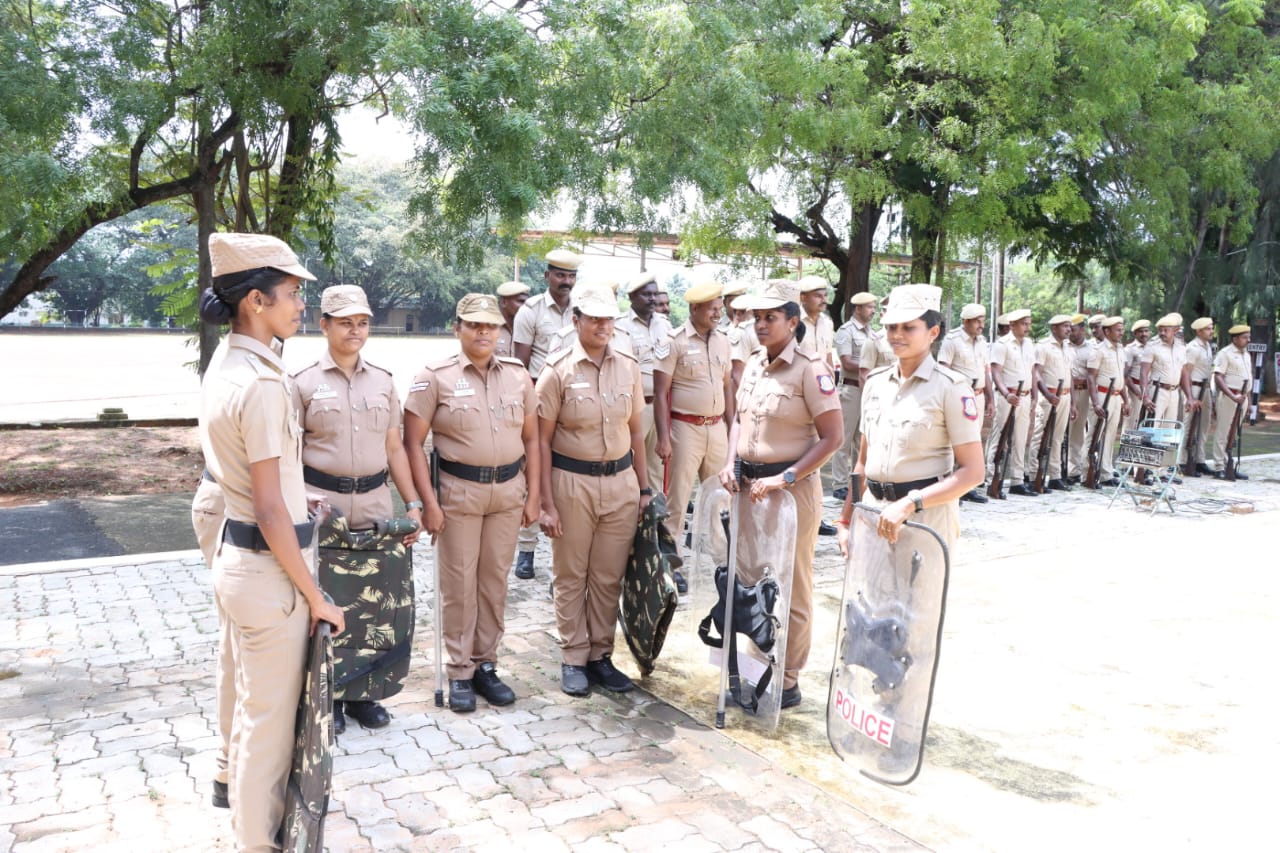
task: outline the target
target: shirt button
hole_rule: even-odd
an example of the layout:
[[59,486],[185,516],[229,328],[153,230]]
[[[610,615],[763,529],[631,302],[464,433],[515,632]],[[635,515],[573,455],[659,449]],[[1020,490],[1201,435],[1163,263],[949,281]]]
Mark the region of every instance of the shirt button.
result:
[[359,431],[359,427],[357,426],[353,426],[353,431]]

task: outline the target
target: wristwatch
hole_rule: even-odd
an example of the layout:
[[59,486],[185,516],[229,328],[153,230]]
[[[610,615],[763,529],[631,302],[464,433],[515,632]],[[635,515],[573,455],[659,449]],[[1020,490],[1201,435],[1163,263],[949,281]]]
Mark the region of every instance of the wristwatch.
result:
[[794,485],[796,481],[796,471],[789,468],[784,470],[782,474],[783,481],[786,487],[790,487]]
[[644,488],[639,490],[642,496],[652,496],[654,493],[651,488]]
[[907,492],[907,496],[912,502],[916,513],[924,511],[923,496],[921,490],[913,489]]
[[413,500],[415,501],[410,501],[405,504],[406,510],[415,510],[413,509],[422,510],[424,507],[423,502],[419,500]]

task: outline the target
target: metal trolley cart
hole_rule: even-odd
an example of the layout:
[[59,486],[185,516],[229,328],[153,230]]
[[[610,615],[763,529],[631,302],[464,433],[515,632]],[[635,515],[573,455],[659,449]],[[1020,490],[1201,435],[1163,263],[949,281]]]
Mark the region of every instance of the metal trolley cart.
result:
[[[1146,419],[1136,429],[1123,432],[1116,461],[1120,471],[1120,481],[1112,496],[1110,507],[1122,492],[1128,494],[1136,506],[1145,498],[1151,501],[1153,515],[1164,503],[1173,514],[1176,497],[1173,486],[1178,467],[1184,436],[1182,421]],[[1132,479],[1136,469],[1146,469],[1151,478],[1145,486]]]

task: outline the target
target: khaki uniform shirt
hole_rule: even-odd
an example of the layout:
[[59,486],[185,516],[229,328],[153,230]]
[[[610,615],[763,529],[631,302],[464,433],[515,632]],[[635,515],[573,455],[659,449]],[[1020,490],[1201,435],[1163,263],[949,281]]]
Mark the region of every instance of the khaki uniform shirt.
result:
[[990,350],[990,363],[1002,367],[1002,380],[1004,387],[1011,391],[1017,390],[1018,382],[1022,382],[1022,389],[1025,393],[1031,389],[1031,374],[1035,356],[1034,347],[1029,337],[1024,337],[1020,346],[1014,337],[1010,336],[1007,340],[1003,339],[997,340]]
[[671,334],[667,355],[658,361],[655,369],[671,377],[671,411],[705,417],[724,415],[725,410],[724,387],[731,370],[730,347],[726,335],[717,329],[712,329],[704,340],[699,336],[691,323],[687,322]]
[[1170,345],[1153,338],[1143,350],[1141,360],[1143,364],[1152,364],[1149,376],[1150,381],[1162,383],[1166,385],[1178,385],[1181,380],[1182,369],[1186,361],[1186,348],[1184,344],[1176,340]]
[[498,338],[495,344],[493,355],[500,357],[510,358],[514,357],[513,337],[513,331],[504,325],[498,329]]
[[912,376],[904,380],[897,366],[885,367],[869,376],[863,395],[861,430],[867,444],[866,477],[881,482],[906,482],[936,476],[946,476],[954,466],[954,447],[980,441],[981,419],[970,381],[963,373],[939,365],[931,356],[927,356]]
[[[835,332],[834,343],[838,357],[847,357],[857,364],[860,360],[861,350],[866,342],[870,337],[871,331],[869,325],[859,325],[855,319],[851,318],[841,325]],[[856,375],[849,378],[857,379]]]
[[1194,382],[1201,382],[1210,378],[1215,360],[1210,343],[1200,340],[1198,337],[1186,345],[1186,362],[1192,365],[1190,378]]
[[819,314],[816,321],[810,321],[807,315],[802,317],[802,321],[806,327],[806,332],[804,340],[799,346],[802,351],[816,355],[825,362],[829,359],[835,340],[835,329],[833,319],[824,309]]
[[872,345],[862,347],[859,360],[859,369],[874,370],[880,367],[897,364],[897,359],[887,339],[887,334],[882,330],[873,331],[870,336]]
[[754,329],[754,319],[747,319],[736,325],[730,327],[727,336],[730,344],[731,360],[736,361],[746,362],[752,354],[762,348]]
[[226,338],[226,353],[217,369],[207,372],[203,382],[199,434],[207,468],[223,489],[227,519],[255,523],[250,471],[250,464],[274,458],[279,460],[283,499],[294,524],[304,522],[308,518],[302,470],[302,433],[283,362],[276,353],[252,337],[233,333]]
[[519,359],[493,357],[485,369],[478,368],[460,352],[430,364],[415,376],[404,407],[430,425],[434,447],[444,459],[473,466],[494,467],[513,463],[524,455],[523,427],[526,416],[534,412],[536,405],[533,383]]
[[1109,382],[1114,379],[1113,393],[1122,391],[1124,387],[1123,378],[1125,363],[1124,348],[1118,343],[1113,344],[1105,340],[1104,342],[1091,347],[1087,363],[1087,368],[1097,370],[1096,379],[1097,389],[1100,394],[1105,394]]
[[1051,393],[1055,390],[1059,381],[1063,381],[1063,392],[1071,390],[1073,371],[1069,362],[1074,360],[1072,350],[1076,349],[1064,340],[1060,342],[1049,336],[1036,344],[1034,351],[1034,363],[1041,366],[1041,382]]
[[513,344],[531,345],[532,352],[528,368],[531,375],[537,378],[551,351],[551,336],[564,326],[572,326],[572,309],[566,306],[562,311],[548,293],[544,292],[528,299],[516,314],[512,336]]
[[963,328],[955,329],[945,337],[940,348],[937,361],[961,373],[970,381],[971,387],[977,391],[984,391],[986,384],[987,366],[990,360],[990,351],[988,343],[983,335],[972,337],[965,333]]
[[618,352],[611,346],[606,348],[601,365],[597,367],[577,340],[571,346],[556,353],[550,358],[536,385],[538,416],[557,423],[551,450],[576,459],[591,462],[612,461],[623,457],[631,448],[630,418],[643,407],[643,388],[639,366],[634,356]]
[[670,337],[672,330],[670,322],[664,315],[654,312],[647,325],[639,318],[635,311],[631,310],[627,315],[616,322],[615,328],[628,334],[631,339],[631,349],[640,366],[645,397],[649,398],[653,396],[653,373],[656,362],[668,354]]
[[1074,382],[1082,383],[1087,382],[1087,369],[1099,346],[1096,342],[1086,340],[1078,346],[1067,344],[1070,350],[1071,378]]
[[1124,347],[1125,359],[1125,373],[1126,377],[1139,381],[1141,374],[1141,357],[1144,347],[1136,339],[1131,341]]
[[1235,392],[1239,391],[1241,385],[1247,381],[1251,382],[1253,374],[1250,355],[1246,350],[1241,350],[1232,344],[1221,349],[1215,358],[1213,368],[1215,374],[1222,374],[1225,384]]
[[834,380],[826,364],[816,356],[799,351],[793,339],[771,362],[763,348],[747,361],[736,397],[739,428],[736,456],[757,464],[798,460],[818,439],[814,419],[825,412],[841,410]]

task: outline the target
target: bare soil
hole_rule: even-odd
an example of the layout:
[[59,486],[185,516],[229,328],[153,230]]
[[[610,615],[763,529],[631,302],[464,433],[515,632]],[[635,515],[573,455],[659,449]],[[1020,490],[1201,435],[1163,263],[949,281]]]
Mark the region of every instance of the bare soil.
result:
[[0,509],[62,498],[194,492],[204,464],[195,427],[126,427],[122,428],[77,428],[0,431]]

